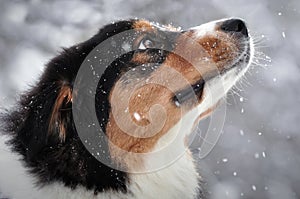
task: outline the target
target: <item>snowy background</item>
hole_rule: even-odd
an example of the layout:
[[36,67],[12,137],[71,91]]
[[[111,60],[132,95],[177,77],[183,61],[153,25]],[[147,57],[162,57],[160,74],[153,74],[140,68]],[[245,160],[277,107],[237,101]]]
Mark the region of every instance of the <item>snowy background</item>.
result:
[[126,0],[103,0],[71,1],[55,0],[51,1],[29,0],[18,1],[10,0],[0,0],[0,106],[7,108],[11,106],[17,98],[19,92],[27,88],[29,84],[35,81],[43,69],[43,65],[52,57],[56,55],[62,46],[66,47],[89,38],[103,25],[117,19],[131,17],[142,17],[162,23],[169,23],[186,28],[224,17],[238,16],[246,20],[257,42],[257,49],[272,58],[272,62],[261,60],[269,57],[259,55],[259,61],[264,67],[253,65],[251,72],[247,77],[249,83],[238,85],[242,90],[228,97],[227,115],[223,133],[217,145],[206,158],[199,160],[199,166],[206,181],[210,198],[217,199],[255,198],[290,199],[300,198],[300,85],[300,35],[300,0],[250,0],[246,1],[230,0],[225,1],[221,0],[173,0],[146,0],[142,1]]

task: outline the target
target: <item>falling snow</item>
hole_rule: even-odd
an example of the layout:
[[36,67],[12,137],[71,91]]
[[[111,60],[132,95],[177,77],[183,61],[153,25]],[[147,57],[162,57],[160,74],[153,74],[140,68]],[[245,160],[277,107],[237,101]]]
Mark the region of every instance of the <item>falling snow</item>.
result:
[[[199,167],[204,169],[204,178],[208,183],[209,191],[219,192],[222,198],[231,198],[232,190],[236,192],[235,198],[256,198],[260,199],[281,198],[300,198],[300,177],[298,170],[300,151],[299,118],[300,112],[297,101],[300,95],[299,85],[300,81],[299,65],[300,61],[299,53],[300,49],[299,36],[300,29],[299,22],[299,4],[297,0],[288,1],[256,0],[242,2],[213,0],[215,1],[194,0],[190,2],[169,0],[161,1],[150,0],[146,3],[142,1],[101,1],[101,6],[97,0],[81,1],[42,1],[35,0],[31,1],[0,1],[0,52],[1,68],[0,79],[0,107],[10,107],[14,102],[18,93],[27,89],[37,80],[45,64],[49,59],[57,54],[61,46],[66,47],[73,45],[91,37],[101,26],[114,20],[130,16],[147,18],[159,21],[183,26],[183,29],[222,17],[238,16],[245,19],[251,28],[250,33],[252,35],[258,51],[262,52],[267,55],[256,53],[255,62],[243,83],[237,85],[243,97],[236,96],[229,96],[227,100],[226,121],[223,128],[224,132],[216,146],[206,158],[199,160]],[[129,51],[131,47],[127,42],[120,47],[125,51]],[[225,183],[225,190],[214,184]],[[89,140],[85,140],[85,144],[91,144]],[[136,119],[142,117],[135,115]],[[83,51],[82,56],[87,55]]]
[[285,32],[282,32],[282,37],[285,38],[286,38],[286,36]]
[[135,112],[133,115],[136,120],[139,121],[141,120],[141,117],[139,113]]
[[257,159],[260,157],[259,153],[255,153],[254,157]]
[[240,135],[243,136],[244,136],[244,131],[242,130],[240,130]]
[[227,158],[223,158],[222,161],[223,162],[225,163],[229,161],[228,160]]

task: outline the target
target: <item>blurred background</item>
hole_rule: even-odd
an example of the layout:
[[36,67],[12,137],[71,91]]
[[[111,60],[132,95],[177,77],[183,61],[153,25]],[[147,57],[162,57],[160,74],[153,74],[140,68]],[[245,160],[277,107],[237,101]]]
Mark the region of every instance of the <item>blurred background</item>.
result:
[[255,40],[258,52],[256,60],[247,76],[247,80],[241,83],[227,98],[227,111],[226,122],[218,143],[209,155],[198,161],[210,198],[217,199],[255,198],[264,199],[295,199],[300,198],[300,64],[300,22],[300,0],[251,0],[246,1],[234,0],[180,0],[146,0],[142,1],[128,0],[88,0],[84,1],[48,0],[0,0],[0,109],[7,109],[13,105],[18,98],[18,95],[36,81],[48,60],[56,55],[62,47],[67,47],[90,38],[101,26],[114,20],[132,17],[140,17],[166,24],[171,23],[176,26],[186,28],[221,18],[234,16],[244,18],[248,25]]

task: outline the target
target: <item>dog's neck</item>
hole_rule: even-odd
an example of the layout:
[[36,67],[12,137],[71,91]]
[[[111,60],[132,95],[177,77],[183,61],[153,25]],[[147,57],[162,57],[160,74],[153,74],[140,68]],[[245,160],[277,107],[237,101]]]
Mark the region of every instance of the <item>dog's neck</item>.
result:
[[129,188],[130,191],[137,195],[142,195],[146,198],[154,198],[153,193],[160,193],[160,198],[195,198],[199,195],[200,187],[199,185],[200,181],[200,177],[197,172],[193,157],[185,142],[186,136],[189,135],[193,128],[194,122],[193,113],[187,115],[165,135],[158,142],[153,150],[145,159],[145,172],[155,170],[154,172],[135,174],[131,174],[130,177],[131,184]]
[[200,188],[199,186],[200,178],[197,172],[192,156],[188,150],[177,160],[172,164],[168,166],[157,171],[144,174],[130,174],[131,183],[129,189],[134,195],[142,195],[146,198],[155,198],[152,193],[160,193],[159,198],[182,198],[191,199],[195,198],[199,193]]

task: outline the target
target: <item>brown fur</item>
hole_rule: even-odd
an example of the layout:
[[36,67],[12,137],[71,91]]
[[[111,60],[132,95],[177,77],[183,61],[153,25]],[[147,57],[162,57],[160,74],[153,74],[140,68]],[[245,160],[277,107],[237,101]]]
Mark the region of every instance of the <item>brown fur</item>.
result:
[[216,33],[216,36],[207,35],[200,38],[195,38],[195,35],[193,31],[183,34],[177,41],[178,45],[174,51],[175,56],[180,55],[184,60],[184,62],[189,62],[201,75],[205,79],[211,76],[215,76],[224,70],[224,66],[229,65],[233,62],[235,57],[238,50],[237,44],[233,38],[229,38],[225,33],[219,32]]
[[135,29],[139,29],[145,31],[150,31],[154,30],[154,28],[149,21],[143,20],[138,20],[138,21],[134,23],[133,28]]
[[132,59],[131,61],[139,64],[147,63],[151,58],[148,54],[144,53],[136,53]]
[[206,51],[210,56],[220,72],[222,71],[224,66],[230,64],[234,59],[236,55],[235,52],[239,51],[238,50],[237,46],[232,43],[234,41],[229,41],[228,42],[229,38],[220,36],[220,38],[209,36],[205,36],[207,37],[202,38],[198,41],[199,43]]
[[72,92],[71,88],[67,85],[62,85],[62,86],[58,94],[58,96],[53,107],[53,108],[49,123],[49,133],[53,133],[55,130],[55,128],[58,128],[59,132],[59,136],[62,142],[63,140],[64,142],[66,135],[66,131],[64,121],[62,121],[61,116],[61,109],[63,106],[64,105],[70,103],[72,100]]
[[[151,151],[159,139],[172,127],[181,119],[181,110],[176,108],[170,102],[172,92],[166,88],[155,84],[149,84],[137,90],[132,96],[129,102],[129,112],[128,110],[129,117],[122,117],[123,112],[120,108],[126,106],[123,101],[112,101],[113,104],[112,109],[117,109],[115,114],[111,114],[109,124],[106,129],[107,135],[112,144],[125,151],[115,150],[111,146],[111,156],[118,162],[125,163],[125,166],[132,168],[136,168],[142,166],[142,162],[135,158],[134,154],[129,154],[125,152],[142,153],[146,153]],[[153,117],[149,108],[159,102],[161,107],[164,107],[165,114],[155,114],[156,117]],[[120,96],[124,95],[121,89],[122,89],[123,85],[116,85],[114,88],[114,94]],[[133,116],[134,113],[138,113],[142,119],[137,121]],[[118,123],[125,124],[128,130],[123,131]],[[144,128],[140,131],[136,131],[135,125]],[[121,117],[117,118],[118,122],[117,124],[115,117],[119,115]],[[141,92],[141,95],[137,94]],[[160,121],[164,121],[161,124]]]

